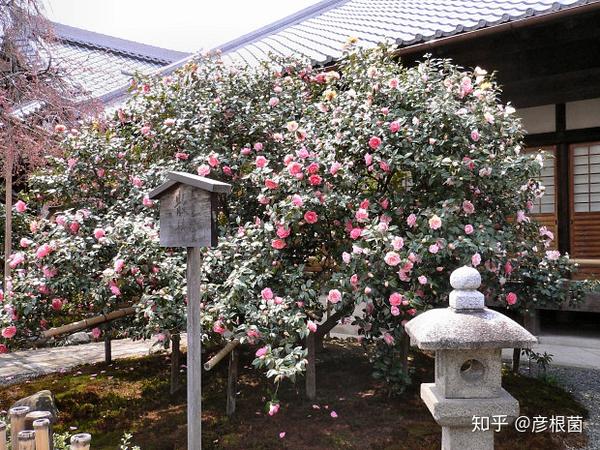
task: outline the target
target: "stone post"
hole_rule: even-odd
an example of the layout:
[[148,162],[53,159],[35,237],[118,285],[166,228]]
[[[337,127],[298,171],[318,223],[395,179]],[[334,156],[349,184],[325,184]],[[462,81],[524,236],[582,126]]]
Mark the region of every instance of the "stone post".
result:
[[421,385],[421,397],[437,422],[442,428],[442,450],[492,450],[494,446],[494,429],[509,425],[519,414],[519,402],[501,387],[501,348],[530,348],[538,341],[534,336],[518,324],[502,314],[485,307],[484,296],[478,290],[482,279],[476,269],[464,266],[451,273],[450,282],[454,289],[449,295],[449,307],[430,310],[417,316],[407,324],[406,329],[412,343],[421,349],[435,352],[435,383],[425,383]]

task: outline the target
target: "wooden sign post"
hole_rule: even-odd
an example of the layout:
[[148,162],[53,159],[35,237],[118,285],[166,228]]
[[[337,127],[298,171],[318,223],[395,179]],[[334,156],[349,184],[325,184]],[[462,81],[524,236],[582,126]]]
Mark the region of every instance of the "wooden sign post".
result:
[[148,194],[149,198],[160,200],[160,245],[166,247],[187,247],[187,378],[188,450],[201,450],[201,352],[200,291],[201,247],[215,246],[217,242],[216,219],[218,194],[230,194],[231,185],[195,175],[179,172],[168,172],[167,181]]

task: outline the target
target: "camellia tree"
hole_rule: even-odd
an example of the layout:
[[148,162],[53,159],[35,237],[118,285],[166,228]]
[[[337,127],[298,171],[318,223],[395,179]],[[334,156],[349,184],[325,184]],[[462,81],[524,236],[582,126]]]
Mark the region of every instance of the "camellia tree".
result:
[[[305,60],[273,59],[255,68],[226,66],[216,54],[200,58],[174,74],[158,79],[141,79],[133,87],[133,99],[109,121],[94,122],[64,135],[65,157],[52,159],[53,169],[31,179],[32,194],[41,201],[63,206],[51,220],[38,220],[10,263],[19,272],[11,298],[6,299],[1,323],[4,348],[27,342],[43,327],[133,303],[138,313],[129,325],[129,333],[143,338],[155,333],[182,329],[185,322],[184,255],[177,249],[166,251],[158,247],[157,207],[145,194],[163,181],[166,170],[193,172],[233,184],[233,192],[219,213],[220,238],[218,247],[205,250],[202,270],[204,339],[218,342],[234,337],[257,347],[254,364],[277,382],[294,378],[306,368],[306,336],[321,337],[362,304],[365,312],[356,319],[363,337],[372,343],[375,374],[397,387],[407,382],[408,373],[399,355],[405,338],[403,324],[418,312],[447,301],[450,272],[465,264],[480,270],[487,300],[517,310],[582,297],[581,285],[563,283],[573,269],[567,257],[549,248],[553,235],[527,215],[544,190],[538,180],[543,158],[522,153],[522,130],[513,108],[500,103],[498,88],[484,70],[465,71],[444,60],[426,60],[415,67],[402,67],[385,46],[365,52],[349,46],[336,71],[311,67]],[[269,412],[279,410],[274,399]],[[328,304],[333,314],[324,317]]]

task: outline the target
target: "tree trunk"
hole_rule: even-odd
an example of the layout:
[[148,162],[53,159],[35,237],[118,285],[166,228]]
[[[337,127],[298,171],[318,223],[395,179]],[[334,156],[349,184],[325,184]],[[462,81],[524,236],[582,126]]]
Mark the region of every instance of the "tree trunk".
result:
[[[7,148],[5,173],[5,205],[6,209],[5,216],[5,231],[4,254],[4,276],[3,289],[8,293],[10,275],[9,258],[12,252],[12,182],[13,160],[13,149],[11,148],[10,139],[6,139],[9,143]],[[11,133],[9,129],[7,133]]]
[[179,378],[180,362],[181,358],[180,343],[180,334],[173,334],[171,338],[171,361],[170,384],[170,393],[173,394],[177,392],[180,388]]
[[106,332],[105,335],[104,339],[105,359],[105,363],[107,364],[111,364],[112,362],[112,353],[111,336],[110,332]]
[[408,360],[410,344],[410,339],[407,333],[404,330],[403,333],[401,343],[400,355],[402,367],[402,371],[404,375],[408,376],[409,373]]
[[306,395],[309,400],[314,401],[316,398],[316,341],[317,339],[315,333],[309,333],[306,339],[307,350],[308,352],[307,358],[306,377]]
[[239,351],[234,348],[231,353],[230,358],[228,372],[227,394],[227,398],[226,413],[228,417],[232,417],[235,412],[236,406],[236,401],[237,381],[238,377],[239,357]]

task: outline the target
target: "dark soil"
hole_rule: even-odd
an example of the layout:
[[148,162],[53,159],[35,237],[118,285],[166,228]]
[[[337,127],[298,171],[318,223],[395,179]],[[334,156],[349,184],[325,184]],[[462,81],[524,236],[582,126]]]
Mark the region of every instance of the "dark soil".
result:
[[[212,371],[203,373],[203,449],[368,449],[379,450],[404,449],[411,450],[440,449],[441,431],[418,396],[419,383],[433,381],[433,359],[418,353],[412,363],[415,373],[413,385],[401,397],[389,398],[385,383],[372,379],[370,365],[362,347],[355,343],[335,341],[327,342],[318,365],[318,402],[305,401],[302,379],[295,385],[286,382],[279,390],[280,412],[271,418],[264,409],[273,385],[260,374],[250,368],[251,353],[242,355],[236,414],[231,420],[225,414],[225,390],[227,367],[225,361]],[[43,389],[49,389],[55,394],[60,415],[57,431],[69,431],[69,427],[77,427],[78,432],[89,432],[93,434],[92,446],[95,450],[116,449],[123,432],[133,432],[133,442],[145,450],[177,450],[186,448],[185,375],[182,370],[182,390],[176,395],[169,395],[169,359],[163,355],[116,362],[108,366],[101,364],[84,366],[72,372],[45,376],[32,381],[0,389],[0,404],[7,408],[16,400]],[[504,375],[504,387],[521,402],[521,415],[536,416],[587,416],[586,410],[561,388],[545,381],[521,376]],[[518,433],[511,425],[496,435],[496,449],[546,450],[585,447],[586,435],[575,433]],[[330,417],[333,410],[338,414],[337,418]]]

